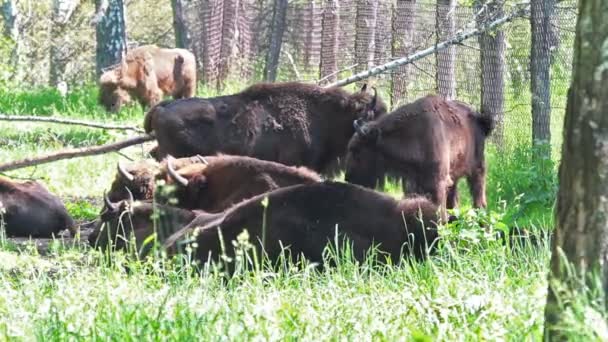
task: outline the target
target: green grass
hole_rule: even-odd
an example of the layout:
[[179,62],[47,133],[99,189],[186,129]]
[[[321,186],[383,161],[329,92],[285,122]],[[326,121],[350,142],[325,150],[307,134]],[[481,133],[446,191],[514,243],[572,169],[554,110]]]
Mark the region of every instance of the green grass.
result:
[[[260,272],[239,272],[228,280],[219,270],[208,270],[199,276],[169,263],[153,260],[143,264],[128,260],[124,254],[114,254],[109,261],[97,252],[56,244],[48,256],[39,256],[33,248],[20,249],[10,244],[0,244],[0,340],[219,340],[327,340],[408,340],[423,341],[446,340],[539,340],[542,336],[544,302],[547,288],[546,275],[550,254],[547,240],[510,247],[496,240],[494,233],[507,227],[520,226],[539,233],[549,231],[553,224],[552,208],[556,189],[556,166],[554,160],[541,159],[538,152],[519,138],[525,134],[507,127],[507,137],[516,143],[498,151],[492,144],[487,148],[488,171],[488,213],[471,211],[466,181],[460,184],[462,220],[446,228],[437,255],[424,262],[385,266],[359,265],[347,258],[341,259],[337,266],[320,272],[290,264]],[[117,160],[124,157],[114,154],[61,161],[6,173],[14,177],[39,179],[53,191],[66,199],[69,211],[78,219],[93,219],[99,209],[89,199],[98,199],[113,179]],[[62,148],[104,143],[130,135],[46,124],[0,123],[0,161],[24,158]],[[0,112],[46,115],[57,113],[70,117],[139,125],[144,114],[139,107],[127,108],[117,115],[106,114],[96,104],[96,90],[91,87],[76,90],[64,100],[49,89],[12,94],[0,92]],[[581,301],[568,324],[575,338],[600,340],[602,325],[583,323],[587,317],[606,317],[596,304]],[[399,185],[390,181],[383,191],[400,196]],[[134,147],[123,152],[132,158],[142,158],[142,149]],[[212,91],[200,89],[201,95],[214,95]],[[486,222],[486,227],[480,228],[478,222]]]

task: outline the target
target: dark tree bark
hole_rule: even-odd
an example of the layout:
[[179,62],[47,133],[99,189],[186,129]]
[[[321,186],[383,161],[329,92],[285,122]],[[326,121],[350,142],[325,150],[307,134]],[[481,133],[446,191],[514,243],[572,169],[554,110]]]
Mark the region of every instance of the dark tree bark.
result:
[[357,64],[355,71],[363,71],[368,69],[373,66],[374,62],[375,44],[375,32],[377,16],[377,10],[378,2],[375,0],[356,0],[356,27],[355,50],[355,61]]
[[532,40],[531,45],[530,67],[531,77],[532,113],[533,123],[532,138],[534,142],[550,142],[551,136],[550,128],[551,112],[551,96],[550,85],[551,87],[550,75],[553,34],[551,23],[555,5],[555,0],[531,0],[531,15],[530,19]]
[[67,47],[67,43],[63,37],[65,29],[68,25],[73,15],[80,5],[80,0],[53,0],[53,12],[51,32],[51,37],[52,41],[50,49],[49,72],[49,84],[56,87],[61,81],[65,81],[63,76],[70,57],[70,52]]
[[171,0],[173,15],[173,25],[175,37],[175,46],[179,48],[190,49],[190,36],[186,22],[184,10],[183,1],[181,0]]
[[288,2],[287,0],[275,0],[274,5],[272,23],[270,34],[270,46],[268,52],[264,73],[266,81],[275,81],[277,76],[278,69],[283,37],[284,32],[286,28],[286,17]]
[[[455,46],[450,47],[437,53],[437,66],[436,79],[437,93],[447,98],[452,99],[456,97],[456,80],[455,73],[456,51]],[[436,21],[437,43],[453,37],[455,30],[455,20],[456,0],[437,0],[436,11]]]
[[320,60],[320,79],[325,79],[329,82],[333,82],[337,80],[338,64],[338,48],[339,42],[338,38],[340,21],[339,18],[339,4],[338,0],[325,0],[322,22],[322,44]]
[[98,76],[102,74],[102,69],[120,62],[127,49],[126,26],[126,11],[125,6],[122,0],[95,0],[96,8],[96,16],[94,20],[96,27],[96,40],[97,44],[96,51],[96,71]]
[[[413,52],[413,48],[412,44],[414,35],[414,27],[416,19],[416,0],[396,0],[392,21],[393,38],[392,47],[392,53],[393,59],[407,56]],[[409,80],[409,65],[404,65],[395,69],[392,75],[391,104],[393,109],[401,99],[407,98],[407,84]]]
[[305,26],[304,53],[304,66],[307,70],[318,59],[321,52],[319,44],[319,35],[323,33],[319,31],[319,17],[321,14],[315,0],[309,0],[305,9]]
[[240,9],[239,0],[223,0],[223,10],[222,33],[220,53],[219,57],[217,90],[220,90],[224,88],[225,81],[226,81],[230,74],[230,70],[234,57],[235,51],[237,51],[237,44],[239,9]]
[[[547,303],[545,313],[545,341],[566,340],[562,319],[563,310],[569,305],[571,296],[585,296],[587,291],[601,290],[604,294],[608,293],[608,117],[608,69],[606,65],[606,47],[608,43],[608,3],[604,0],[580,0],[574,48],[573,77],[569,91],[566,111],[561,163],[559,171],[559,188],[556,210],[556,227],[552,241],[552,254]],[[606,296],[602,305],[607,306]]]
[[[496,123],[496,127],[491,137],[498,146],[503,146],[504,134],[503,124],[504,122],[504,81],[505,59],[505,36],[503,30],[496,30],[491,32],[487,32],[479,36],[481,71],[481,112],[485,115],[493,117]],[[502,17],[504,13],[501,2],[490,2],[482,13],[478,20],[479,25],[483,27],[487,23],[498,17]]]

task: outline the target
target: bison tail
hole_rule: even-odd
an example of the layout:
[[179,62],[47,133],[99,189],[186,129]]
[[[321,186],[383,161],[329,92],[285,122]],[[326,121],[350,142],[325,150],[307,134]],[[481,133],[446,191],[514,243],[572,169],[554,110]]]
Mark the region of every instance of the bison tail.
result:
[[487,137],[491,134],[495,127],[495,121],[492,115],[477,114],[476,116],[476,120],[482,130],[483,134]]

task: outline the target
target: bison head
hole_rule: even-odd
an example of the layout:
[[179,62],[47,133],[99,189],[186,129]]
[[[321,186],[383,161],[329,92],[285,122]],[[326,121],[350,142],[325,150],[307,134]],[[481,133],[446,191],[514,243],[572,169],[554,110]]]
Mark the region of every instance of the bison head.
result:
[[367,89],[367,84],[364,84],[359,92],[354,93],[351,97],[353,108],[357,118],[367,122],[374,120],[387,113],[387,108],[382,99],[378,97],[376,88],[372,86],[373,94],[370,94]]
[[362,119],[358,119],[352,122],[356,133],[350,140],[347,151],[346,164],[346,173],[345,177],[346,181],[352,183],[364,186],[370,188],[374,188],[379,178],[379,173],[382,162],[377,153],[376,146],[380,141],[381,137],[379,129],[375,127],[375,123],[364,124]]
[[151,200],[153,196],[155,176],[159,169],[159,165],[155,162],[147,160],[125,165],[119,162],[117,166],[117,173],[109,191],[108,197],[111,201],[116,202],[128,199],[130,193],[137,200]]
[[200,208],[206,197],[204,192],[207,190],[208,182],[204,172],[208,164],[205,158],[198,156],[201,158],[201,162],[185,166],[178,171],[176,171],[173,164],[175,160],[172,156],[168,156],[167,159],[168,183],[172,184],[176,187],[175,194],[180,207],[190,209]]
[[112,202],[108,196],[104,192],[104,207],[101,213],[94,230],[89,237],[89,245],[104,249],[109,247],[113,249],[123,249],[127,247],[129,239],[131,235],[141,223],[137,217],[142,215],[131,215],[132,211],[132,206],[134,202],[132,195],[128,199],[117,202]]

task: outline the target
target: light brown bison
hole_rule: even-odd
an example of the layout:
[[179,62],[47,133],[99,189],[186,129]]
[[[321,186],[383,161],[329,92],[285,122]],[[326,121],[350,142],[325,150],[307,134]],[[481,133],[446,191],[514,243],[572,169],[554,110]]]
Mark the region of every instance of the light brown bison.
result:
[[345,156],[347,143],[354,133],[352,123],[354,119],[372,120],[386,112],[386,105],[375,95],[370,94],[365,86],[358,92],[351,94],[340,88],[324,88],[311,84],[293,82],[289,83],[256,84],[237,94],[204,99],[194,98],[161,102],[146,114],[144,125],[146,132],[154,132],[158,142],[157,158],[162,158],[168,154],[178,157],[196,155],[212,155],[218,153],[248,156],[292,166],[304,166],[319,172],[333,173],[337,158]]
[[49,238],[65,229],[69,229],[73,236],[77,233],[77,229],[72,218],[67,211],[64,205],[58,197],[52,194],[42,185],[36,181],[16,182],[4,177],[0,177],[0,223],[8,236],[13,237],[40,237]]
[[[370,249],[374,244],[394,261],[400,260],[402,255],[413,255],[418,258],[424,258],[438,236],[435,224],[437,218],[437,207],[423,197],[411,198],[398,201],[389,196],[353,184],[333,182],[321,182],[282,188],[255,197],[236,205],[217,216],[205,216],[198,218],[166,240],[165,247],[170,254],[178,253],[188,245],[193,249],[195,258],[203,263],[211,259],[216,261],[221,251],[220,230],[228,256],[234,256],[234,247],[232,242],[246,228],[252,244],[258,248],[264,242],[264,249],[270,260],[278,260],[283,247],[288,247],[292,256],[303,256],[313,262],[322,262],[324,249],[328,243],[334,244],[337,238],[340,247],[347,237],[352,244],[352,251],[356,259],[363,260]],[[262,202],[268,200],[266,209]]]
[[241,201],[278,188],[299,184],[307,184],[321,181],[320,175],[304,167],[292,167],[277,163],[241,156],[220,155],[204,163],[191,164],[176,171],[173,167],[173,159],[170,155],[167,159],[169,183],[177,186],[175,193],[177,201],[177,206],[188,209],[197,209],[209,212],[220,212]]
[[486,207],[485,184],[486,168],[484,154],[485,141],[493,129],[493,120],[475,111],[468,105],[458,101],[450,101],[438,96],[427,96],[401,107],[375,122],[365,124],[355,121],[354,125],[357,132],[351,140],[348,147],[346,181],[374,188],[376,179],[383,179],[385,174],[391,174],[404,179],[404,192],[429,195],[434,202],[444,208],[452,208],[457,205],[457,183],[460,178],[467,177],[472,194],[475,207]]
[[115,112],[119,110],[123,104],[130,102],[133,97],[143,106],[151,107],[161,101],[164,95],[169,95],[176,99],[192,97],[196,90],[196,63],[194,55],[189,51],[182,49],[172,49],[160,48],[154,45],[145,45],[129,51],[119,65],[113,67],[103,73],[100,78],[100,92],[99,99],[100,103],[108,111]]

